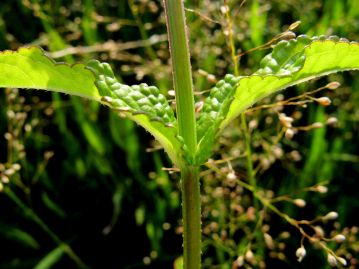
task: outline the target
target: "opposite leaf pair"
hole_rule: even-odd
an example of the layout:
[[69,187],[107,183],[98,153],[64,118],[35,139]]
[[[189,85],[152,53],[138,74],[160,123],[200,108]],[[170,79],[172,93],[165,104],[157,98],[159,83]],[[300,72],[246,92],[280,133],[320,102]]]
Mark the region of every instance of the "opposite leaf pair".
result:
[[197,148],[194,159],[190,159],[182,139],[178,136],[177,123],[174,113],[164,95],[155,87],[144,84],[128,86],[118,82],[110,66],[106,63],[101,63],[97,61],[90,61],[87,66],[79,64],[71,66],[56,63],[48,58],[41,49],[36,47],[22,48],[16,52],[6,51],[0,54],[0,87],[43,89],[66,93],[83,97],[101,102],[122,113],[142,126],[154,136],[161,144],[175,165],[179,167],[189,164],[197,166],[201,165],[211,156],[213,145],[219,132],[247,108],[270,94],[311,79],[332,73],[341,71],[359,69],[359,44],[335,37],[313,37],[300,36],[289,41],[281,41],[273,48],[273,52],[264,57],[260,64],[260,69],[251,76],[236,77],[228,75],[217,83],[204,102],[203,108],[197,122]]

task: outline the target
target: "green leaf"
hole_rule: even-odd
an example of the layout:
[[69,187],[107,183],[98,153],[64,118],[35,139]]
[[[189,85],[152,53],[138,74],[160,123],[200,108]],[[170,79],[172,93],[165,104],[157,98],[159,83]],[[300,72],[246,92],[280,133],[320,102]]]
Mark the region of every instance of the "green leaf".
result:
[[81,64],[77,64],[72,66],[55,62],[46,56],[44,51],[40,48],[36,47],[28,47],[26,48],[21,48],[17,51],[5,51],[0,53],[0,87],[36,89],[43,89],[75,95],[98,101],[108,105],[113,109],[123,114],[145,128],[148,131],[159,141],[174,163],[178,166],[182,166],[183,159],[182,152],[183,144],[178,136],[177,122],[173,112],[164,95],[160,94],[159,90],[155,87],[144,84],[131,86],[124,85],[119,83],[113,73],[111,67],[107,64],[96,61],[92,61],[86,66]]
[[39,243],[28,233],[18,228],[0,223],[0,236],[6,238],[10,240],[16,241],[22,245],[29,248],[35,249],[39,249],[40,247]]
[[59,246],[50,252],[44,257],[40,260],[40,262],[33,268],[36,269],[49,269],[53,267],[62,257],[65,251],[64,250],[64,246],[61,245]]
[[200,154],[197,154],[196,159],[196,163],[199,164],[203,163],[211,154],[213,145],[220,125],[225,118],[228,112],[230,105],[234,98],[231,98],[234,94],[239,78],[237,78],[232,75],[226,75],[225,79],[219,81],[211,91],[209,96],[205,100],[200,116],[197,122],[197,133],[198,143],[197,147]]
[[[235,118],[246,109],[255,103],[271,94],[282,90],[289,87],[306,81],[326,75],[342,71],[355,70],[359,70],[359,44],[355,42],[349,42],[344,39],[336,40],[336,37],[332,37],[331,39],[313,38],[311,43],[304,47],[302,51],[293,56],[289,50],[287,54],[288,56],[287,62],[290,62],[293,57],[297,57],[299,53],[306,58],[302,66],[299,71],[288,74],[284,74],[279,71],[272,73],[268,73],[265,75],[260,75],[261,69],[255,74],[251,76],[241,78],[234,95],[234,99],[231,105],[225,120],[221,124],[221,128],[225,127],[229,122]],[[279,44],[284,43],[289,41],[283,41]],[[274,54],[272,59],[276,59]]]
[[[235,118],[252,105],[271,94],[277,92],[294,85],[316,78],[336,72],[359,69],[359,44],[335,37],[323,38],[325,37],[317,37],[309,38],[305,36],[299,36],[297,39],[279,42],[274,48],[272,53],[263,58],[260,65],[261,68],[251,76],[244,76],[230,79],[236,81],[237,85],[234,90],[230,85],[226,85],[226,91],[218,85],[212,89],[209,97],[205,100],[204,109],[199,118],[197,127],[198,131],[197,163],[201,164],[210,156],[215,138],[219,131],[225,127]],[[221,97],[216,99],[221,103],[214,102],[216,94]]]
[[173,162],[178,166],[182,166],[182,153],[183,144],[178,136],[177,122],[172,109],[169,105],[165,96],[161,94],[158,88],[144,84],[130,86],[119,83],[114,74],[109,64],[99,62],[94,60],[88,63],[88,67],[92,69],[96,76],[96,84],[102,97],[101,101],[120,113],[131,119],[143,127],[155,137],[161,144]]
[[38,47],[25,47],[15,51],[4,51],[0,53],[0,87],[36,89],[50,90],[79,96],[99,101],[100,95],[96,87],[94,74],[82,64],[76,64],[72,66],[65,64],[55,62],[46,56],[44,51]]

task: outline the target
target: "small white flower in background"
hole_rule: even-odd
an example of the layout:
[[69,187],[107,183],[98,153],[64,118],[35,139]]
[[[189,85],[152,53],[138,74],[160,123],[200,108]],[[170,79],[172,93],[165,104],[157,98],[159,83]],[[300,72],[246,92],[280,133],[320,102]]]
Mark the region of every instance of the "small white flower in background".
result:
[[334,90],[338,88],[341,84],[339,82],[333,81],[335,82],[331,82],[326,85],[326,89],[327,88],[331,90]]
[[285,137],[289,140],[291,140],[293,137],[295,133],[293,129],[289,128],[288,128],[285,133]]
[[239,256],[236,260],[236,264],[238,267],[242,267],[244,264],[244,257],[243,256]]
[[333,220],[337,219],[339,215],[338,214],[337,212],[332,211],[330,212],[323,217],[323,220]]
[[327,97],[322,97],[315,99],[317,103],[318,102],[320,105],[325,106],[329,106],[331,104],[331,100]]
[[317,129],[318,128],[322,128],[324,126],[323,123],[319,122],[316,122],[312,124],[311,127]]
[[327,187],[322,185],[318,185],[316,188],[316,191],[320,193],[327,193],[328,189]]
[[292,123],[294,119],[292,117],[288,117],[286,114],[282,113],[279,115],[279,119],[282,125],[288,128],[292,127]]
[[298,262],[301,262],[305,256],[306,255],[306,251],[304,247],[305,246],[302,246],[296,250],[296,254]]
[[328,254],[327,259],[327,260],[330,265],[334,267],[337,266],[337,259],[332,254]]
[[345,241],[346,239],[346,238],[343,234],[339,234],[335,236],[331,239],[334,241],[338,243],[341,243]]
[[338,123],[338,119],[335,117],[331,117],[327,119],[326,124],[332,126],[337,124]]
[[252,262],[254,259],[254,255],[252,251],[250,250],[248,250],[245,254],[245,258],[248,262]]
[[306,206],[306,204],[305,200],[301,199],[294,199],[293,202],[296,206],[301,207],[301,208]]
[[347,264],[347,262],[344,258],[340,257],[337,257],[337,260],[344,266],[348,265]]

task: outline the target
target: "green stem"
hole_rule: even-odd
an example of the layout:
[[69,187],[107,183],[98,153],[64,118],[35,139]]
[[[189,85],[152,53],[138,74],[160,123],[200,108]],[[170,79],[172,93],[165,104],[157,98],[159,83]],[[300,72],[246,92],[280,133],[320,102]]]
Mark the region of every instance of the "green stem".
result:
[[190,60],[187,37],[183,1],[181,0],[163,0],[166,14],[169,43],[169,47],[171,55],[172,69],[176,99],[176,109],[179,128],[179,135],[183,137],[185,144],[188,148],[188,151],[193,157],[195,153],[197,144],[196,131],[196,126],[193,89]]
[[[184,6],[182,0],[163,0],[166,16],[170,51],[171,55],[173,79],[174,81],[174,88],[176,96],[176,106],[179,134],[183,139],[186,147],[187,160],[191,162],[194,158],[196,151],[197,143],[193,88],[192,80],[190,59],[186,29]],[[200,194],[199,167],[189,165],[187,166],[179,167],[181,171],[182,191],[183,232],[184,264],[184,269],[197,269],[201,268],[201,213]]]
[[183,237],[184,241],[183,245],[184,251],[184,269],[197,269],[201,268],[201,213],[200,194],[199,173],[197,167],[188,167],[181,170],[182,182],[182,201],[183,223]]

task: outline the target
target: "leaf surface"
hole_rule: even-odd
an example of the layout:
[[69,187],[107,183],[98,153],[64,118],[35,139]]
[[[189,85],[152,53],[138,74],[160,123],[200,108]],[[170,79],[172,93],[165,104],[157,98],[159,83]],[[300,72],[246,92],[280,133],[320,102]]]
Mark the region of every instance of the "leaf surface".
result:
[[182,165],[183,159],[182,152],[183,144],[178,137],[177,122],[173,112],[164,95],[160,94],[159,90],[155,87],[144,84],[131,86],[124,85],[118,82],[112,71],[111,67],[106,63],[101,63],[97,61],[91,61],[88,65],[76,64],[72,66],[55,62],[46,56],[44,51],[40,48],[36,47],[21,48],[17,51],[5,51],[0,53],[0,87],[35,89],[41,89],[64,93],[79,96],[98,101],[109,106],[114,110],[118,111],[142,126],[154,136],[161,144],[172,160],[177,166]]
[[144,84],[130,86],[119,83],[114,74],[109,64],[96,61],[90,61],[87,66],[92,69],[96,76],[96,84],[102,97],[101,101],[120,113],[131,119],[143,127],[155,137],[164,148],[173,162],[178,166],[182,166],[183,157],[182,153],[183,149],[183,144],[181,140],[178,136],[177,122],[172,109],[169,105],[165,96],[161,94],[158,88]]
[[[288,41],[282,41],[278,43],[270,54],[264,57],[260,64],[260,69],[251,76],[244,76],[230,79],[236,82],[226,86],[226,91],[217,85],[211,91],[209,97],[207,97],[204,103],[204,109],[199,118],[197,128],[198,132],[197,163],[201,164],[209,158],[215,138],[219,131],[225,127],[234,119],[249,107],[269,95],[289,87],[309,80],[315,78],[337,72],[359,69],[359,44],[335,37],[326,38],[322,37],[309,38],[305,36],[299,36],[298,38]],[[220,104],[214,101],[213,97],[220,94]]]
[[38,47],[23,47],[16,51],[4,51],[0,53],[0,87],[15,88],[38,89],[49,90],[79,96],[98,101],[100,100],[100,95],[96,87],[94,74],[82,64],[76,64],[72,66],[65,64],[55,62],[46,56],[44,51]]

